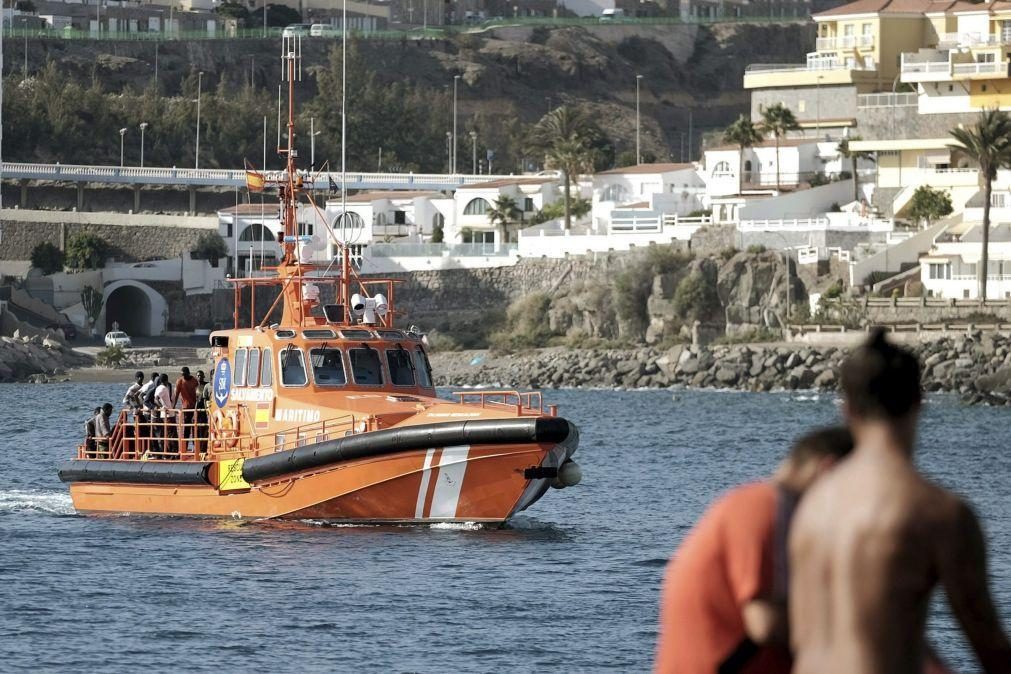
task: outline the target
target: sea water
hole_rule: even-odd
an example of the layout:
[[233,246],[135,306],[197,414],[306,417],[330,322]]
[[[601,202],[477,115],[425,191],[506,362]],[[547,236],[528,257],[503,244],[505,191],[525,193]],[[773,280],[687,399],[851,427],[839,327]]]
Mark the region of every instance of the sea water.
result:
[[[98,403],[120,401],[126,384],[2,385],[0,395],[5,424],[0,438],[0,671],[168,671],[401,672],[648,671],[655,646],[659,587],[667,558],[710,502],[729,487],[770,474],[794,437],[812,426],[839,420],[839,406],[833,395],[774,393],[571,390],[545,392],[581,430],[580,461],[585,479],[577,488],[551,492],[504,530],[464,524],[417,527],[328,526],[317,522],[264,523],[128,516],[78,517],[55,471],[80,440],[88,414]],[[1011,627],[1011,411],[963,407],[950,397],[930,397],[917,461],[931,477],[970,498],[987,529],[992,587],[1005,624]],[[931,605],[930,638],[958,672],[978,670],[941,596]]]

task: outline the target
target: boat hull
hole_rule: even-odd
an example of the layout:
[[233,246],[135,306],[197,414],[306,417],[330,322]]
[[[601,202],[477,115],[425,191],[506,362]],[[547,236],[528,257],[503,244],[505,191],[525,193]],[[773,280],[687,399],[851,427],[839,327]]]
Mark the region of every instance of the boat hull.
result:
[[113,513],[224,517],[248,519],[284,519],[382,523],[479,522],[500,523],[537,500],[549,488],[555,470],[567,460],[575,449],[575,438],[559,443],[529,443],[505,445],[462,445],[406,451],[393,454],[337,463],[253,483],[246,489],[223,491],[213,484],[151,484],[117,481],[72,481],[70,491],[76,510],[86,514]]

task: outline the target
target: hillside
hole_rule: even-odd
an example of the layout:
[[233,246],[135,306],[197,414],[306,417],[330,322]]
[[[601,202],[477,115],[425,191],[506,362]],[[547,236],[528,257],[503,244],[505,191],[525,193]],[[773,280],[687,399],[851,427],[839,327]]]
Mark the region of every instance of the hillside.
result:
[[[479,133],[479,155],[494,149],[497,171],[518,170],[522,155],[522,128],[562,102],[589,106],[613,143],[616,156],[635,148],[635,75],[643,75],[641,101],[644,152],[661,159],[680,159],[683,145],[686,157],[690,114],[695,148],[704,130],[723,126],[748,107],[748,93],[741,88],[744,65],[753,62],[799,62],[813,39],[812,26],[802,23],[730,24],[653,26],[631,25],[549,28],[511,27],[431,41],[361,41],[354,57],[364,72],[351,72],[349,84],[378,89],[414,102],[413,114],[421,110],[428,143],[409,148],[384,147],[384,163],[431,170],[442,168],[445,130],[451,129],[451,93],[454,74],[460,76],[461,165],[469,165],[470,143],[464,134],[473,128]],[[111,101],[108,115],[96,115],[109,129],[96,129],[92,119],[86,120],[90,135],[100,141],[86,152],[95,161],[118,161],[118,127],[138,125],[141,95],[165,97],[182,110],[169,125],[185,133],[196,87],[195,71],[203,71],[202,96],[221,96],[222,106],[240,100],[236,93],[253,82],[248,108],[230,111],[244,117],[227,141],[208,129],[202,150],[201,165],[230,164],[243,155],[260,156],[263,114],[268,116],[268,138],[273,135],[279,65],[276,40],[247,39],[157,43],[37,40],[28,44],[28,71],[35,77],[51,61],[51,71],[83,87],[91,86]],[[332,154],[336,147],[333,130],[338,128],[339,102],[322,83],[340,62],[331,51],[339,44],[325,39],[308,39],[304,46],[306,76],[299,94],[323,135],[318,139],[317,155]],[[44,126],[32,143],[5,143],[5,159],[72,162],[73,143],[47,144]],[[386,108],[395,108],[400,101],[362,99],[352,90],[350,120],[357,103],[368,112],[357,133],[400,144],[390,132],[369,133]],[[185,165],[189,159],[183,136],[163,142],[163,156],[157,148],[160,129],[151,123],[148,161]],[[19,42],[4,44],[9,81],[20,82],[24,52]],[[369,141],[352,154],[361,169],[374,168],[378,149]],[[23,103],[25,117],[51,116],[53,105]],[[17,93],[13,102],[5,101],[5,123],[17,123]],[[205,100],[205,123],[214,126],[214,103]],[[147,109],[163,107],[148,99]]]

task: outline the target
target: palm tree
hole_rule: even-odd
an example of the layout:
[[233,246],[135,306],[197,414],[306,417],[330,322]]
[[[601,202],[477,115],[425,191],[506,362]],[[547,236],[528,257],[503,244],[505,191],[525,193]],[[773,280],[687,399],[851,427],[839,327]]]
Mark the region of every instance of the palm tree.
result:
[[780,138],[786,136],[789,131],[799,130],[800,126],[791,110],[781,103],[777,103],[764,108],[761,113],[762,119],[760,127],[763,132],[773,134],[775,141],[776,165],[776,188],[780,188],[780,161],[779,150]]
[[960,126],[950,131],[950,135],[958,142],[948,145],[960,151],[977,162],[979,166],[979,175],[983,190],[982,250],[980,264],[977,270],[979,288],[978,293],[980,299],[985,301],[987,289],[989,232],[992,186],[998,169],[1011,167],[1011,117],[1006,113],[995,108],[982,110],[975,125],[968,127]]
[[837,145],[837,151],[842,157],[850,160],[854,185],[854,201],[860,202],[859,190],[858,160],[862,159],[874,161],[872,153],[867,151],[853,150],[850,149],[850,142],[863,140],[859,135],[849,137],[843,137]]
[[500,228],[500,243],[505,243],[507,239],[507,227],[508,223],[515,220],[520,217],[521,213],[514,198],[507,195],[501,195],[496,199],[492,208],[486,212],[488,220]]
[[739,164],[738,168],[739,184],[739,194],[743,193],[743,153],[746,148],[752,147],[763,140],[761,132],[749,118],[742,114],[736,121],[726,128],[723,137],[724,142],[734,144],[739,147]]
[[533,128],[529,142],[532,150],[544,154],[546,161],[546,166],[560,170],[563,176],[564,225],[566,231],[571,228],[571,184],[572,178],[594,169],[594,162],[598,153],[597,146],[604,135],[595,122],[585,112],[570,106],[562,106],[546,114]]

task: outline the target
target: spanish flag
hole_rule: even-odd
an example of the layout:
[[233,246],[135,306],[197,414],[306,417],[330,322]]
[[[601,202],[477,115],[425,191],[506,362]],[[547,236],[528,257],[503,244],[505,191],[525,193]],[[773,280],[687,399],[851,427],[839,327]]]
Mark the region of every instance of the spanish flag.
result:
[[249,162],[245,159],[245,176],[247,189],[251,192],[261,192],[265,190],[266,179],[263,174],[255,170]]

